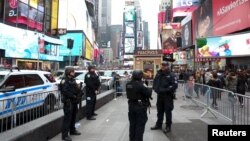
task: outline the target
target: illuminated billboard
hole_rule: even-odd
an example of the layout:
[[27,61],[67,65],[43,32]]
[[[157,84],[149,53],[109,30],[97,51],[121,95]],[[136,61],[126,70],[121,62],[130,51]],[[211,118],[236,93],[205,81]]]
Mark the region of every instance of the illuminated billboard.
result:
[[133,54],[135,49],[135,42],[134,38],[125,38],[124,47],[124,53],[127,54]]
[[[44,60],[50,60],[63,61],[63,57],[59,55],[57,49],[58,51],[59,46],[53,46],[52,49],[53,53],[48,54],[45,54],[45,49],[47,53],[47,51],[44,47],[44,41],[45,37],[38,35],[34,35],[34,32],[18,28],[17,28],[3,24],[0,23],[0,49],[4,49],[5,51],[5,57],[18,58],[34,59],[38,59],[39,55],[39,59]],[[40,51],[40,54],[38,55],[38,51]],[[38,43],[39,36],[40,38],[39,42]],[[37,48],[40,47],[39,49]]]
[[85,51],[85,58],[91,60],[93,60],[93,56],[94,50],[89,40],[86,38],[86,42]]
[[225,57],[244,56],[249,56],[250,54],[250,33],[246,33],[244,34],[232,35],[219,37],[215,37],[203,38],[197,39],[197,57]]
[[136,17],[135,11],[135,7],[133,6],[126,6],[125,11],[125,22],[131,22],[135,21],[135,15]]
[[[63,40],[63,44],[60,48],[60,55],[65,56],[81,56],[83,55],[82,51],[84,46],[85,46],[85,35],[81,32],[71,32],[73,33],[68,33],[65,35],[60,36],[60,39]],[[70,53],[70,49],[68,49],[67,44],[67,39],[71,39],[74,40],[73,47]]]

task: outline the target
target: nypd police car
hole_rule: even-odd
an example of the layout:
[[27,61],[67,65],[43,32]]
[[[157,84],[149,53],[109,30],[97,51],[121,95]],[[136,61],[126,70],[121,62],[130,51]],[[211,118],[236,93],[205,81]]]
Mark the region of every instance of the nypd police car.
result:
[[59,98],[58,87],[55,80],[50,72],[43,71],[29,70],[5,70],[0,72],[0,118],[8,116],[13,110],[13,104],[14,108],[17,112],[22,112],[39,106],[43,106],[45,111],[53,111],[56,106],[57,102]]

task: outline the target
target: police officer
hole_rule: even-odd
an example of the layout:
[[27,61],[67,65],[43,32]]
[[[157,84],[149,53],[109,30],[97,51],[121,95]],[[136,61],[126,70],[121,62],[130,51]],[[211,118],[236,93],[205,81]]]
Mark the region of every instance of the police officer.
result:
[[78,94],[80,93],[80,89],[77,84],[75,78],[74,80],[75,73],[74,68],[70,67],[69,67],[65,69],[65,75],[61,82],[60,81],[61,89],[60,87],[62,97],[62,101],[64,104],[63,106],[64,116],[62,128],[62,140],[69,141],[73,140],[69,137],[69,133],[72,135],[80,135],[81,133],[76,130],[75,126],[77,110],[77,105],[78,103],[76,102],[78,98]]
[[85,80],[84,81],[86,84],[86,114],[87,120],[93,120],[97,119],[92,116],[96,116],[98,115],[94,112],[95,108],[96,100],[96,96],[100,87],[101,83],[100,82],[99,77],[96,73],[95,71],[95,67],[94,65],[90,65],[89,67],[88,65],[88,72],[85,76]]
[[165,111],[166,117],[166,127],[167,128],[163,129],[164,133],[170,132],[171,131],[172,117],[172,111],[174,107],[173,98],[174,92],[176,89],[178,85],[177,79],[176,78],[174,74],[170,71],[168,62],[164,61],[161,68],[157,73],[155,78],[153,82],[153,89],[157,94],[157,104],[156,102],[157,110],[157,118],[158,118],[155,126],[151,127],[151,131],[152,130],[162,129],[162,126],[164,113]]
[[148,119],[147,114],[147,107],[151,105],[150,104],[149,98],[151,98],[151,91],[143,85],[143,82],[141,81],[143,76],[143,72],[138,70],[134,70],[132,74],[132,80],[126,84],[126,90],[128,101],[129,111],[128,115],[130,124],[129,131],[129,135],[130,141],[143,141],[143,135],[145,127],[145,125]]

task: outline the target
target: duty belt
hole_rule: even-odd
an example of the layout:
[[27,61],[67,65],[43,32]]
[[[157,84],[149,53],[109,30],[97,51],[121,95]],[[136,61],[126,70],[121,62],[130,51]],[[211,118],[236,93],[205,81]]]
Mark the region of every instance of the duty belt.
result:
[[135,104],[142,104],[142,100],[139,99],[135,100],[131,100],[131,98],[128,102],[128,103]]

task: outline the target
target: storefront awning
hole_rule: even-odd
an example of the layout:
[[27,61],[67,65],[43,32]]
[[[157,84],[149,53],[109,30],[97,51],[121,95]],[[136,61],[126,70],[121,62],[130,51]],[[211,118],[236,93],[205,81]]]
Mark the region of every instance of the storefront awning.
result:
[[59,39],[54,38],[44,35],[43,39],[47,42],[54,44],[63,45],[63,41]]

